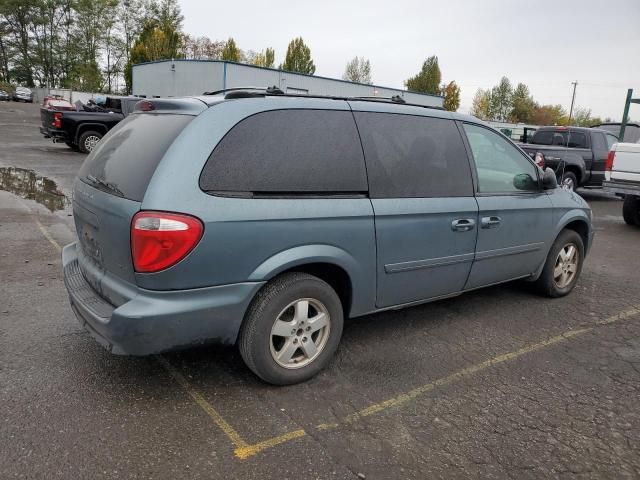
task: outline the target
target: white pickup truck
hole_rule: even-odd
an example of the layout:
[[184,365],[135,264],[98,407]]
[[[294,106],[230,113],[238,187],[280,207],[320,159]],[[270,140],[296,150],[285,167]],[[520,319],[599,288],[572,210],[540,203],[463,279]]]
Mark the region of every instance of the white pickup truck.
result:
[[606,191],[612,192],[620,195],[624,195],[623,214],[623,218],[628,225],[640,226],[640,140],[636,143],[615,143],[609,153],[605,166],[605,180],[602,185]]

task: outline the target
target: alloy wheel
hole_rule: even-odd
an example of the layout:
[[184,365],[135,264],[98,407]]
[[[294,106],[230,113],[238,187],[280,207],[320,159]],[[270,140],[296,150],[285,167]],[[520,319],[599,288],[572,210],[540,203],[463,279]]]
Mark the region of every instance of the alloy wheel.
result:
[[557,287],[561,289],[565,288],[570,285],[576,276],[578,268],[579,258],[579,252],[577,247],[573,243],[569,243],[562,248],[557,256],[553,273],[554,281]]
[[100,140],[99,136],[91,135],[85,139],[84,143],[85,149],[89,152],[91,152],[95,147]]
[[326,346],[330,331],[331,319],[328,310],[324,304],[317,299],[309,298],[302,298],[292,302],[283,309],[276,319],[271,331],[270,344],[271,355],[278,365],[290,369],[302,368],[316,359]]

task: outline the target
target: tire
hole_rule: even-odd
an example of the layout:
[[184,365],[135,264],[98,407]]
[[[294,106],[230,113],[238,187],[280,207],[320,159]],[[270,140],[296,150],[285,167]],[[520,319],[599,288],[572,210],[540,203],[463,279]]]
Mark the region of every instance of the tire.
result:
[[[290,385],[308,380],[325,368],[333,356],[337,348],[342,334],[343,324],[343,309],[340,299],[334,290],[326,282],[312,275],[294,272],[278,276],[261,289],[252,302],[247,312],[240,332],[239,349],[242,357],[248,368],[264,381],[276,385]],[[314,331],[312,325],[324,318],[326,326]],[[308,302],[307,315],[304,315],[304,302]],[[287,336],[279,336],[274,331],[282,332]]]
[[623,207],[623,216],[624,220],[628,225],[635,226],[640,226],[640,197],[632,195],[627,195],[624,200]]
[[[584,260],[584,244],[581,236],[575,231],[566,229],[559,234],[551,248],[540,276],[535,284],[541,294],[553,298],[561,297],[570,293],[574,288],[581,273]],[[573,275],[570,279],[562,276],[567,271],[562,263],[567,264],[565,260],[560,258],[561,251],[564,251],[564,256],[571,255],[571,251],[566,248],[571,246],[574,248],[576,257]],[[561,267],[562,274],[558,277],[556,269]]]
[[86,154],[90,153],[100,140],[104,136],[100,133],[95,131],[84,131],[80,136],[78,142],[78,147],[81,152]]
[[575,174],[570,171],[566,171],[562,176],[558,183],[559,183],[560,187],[571,191],[575,191],[578,186],[578,180]]

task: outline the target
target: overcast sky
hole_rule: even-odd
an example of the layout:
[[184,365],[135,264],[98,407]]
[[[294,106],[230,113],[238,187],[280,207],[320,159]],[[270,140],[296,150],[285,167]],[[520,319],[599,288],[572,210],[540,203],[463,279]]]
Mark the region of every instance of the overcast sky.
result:
[[[373,81],[376,85],[404,88],[403,81],[415,74],[429,55],[438,55],[443,81],[455,80],[462,88],[461,112],[469,112],[473,96],[478,88],[490,88],[505,74],[513,83],[526,82],[537,102],[561,104],[568,110],[571,101],[572,81],[577,80],[576,105],[591,108],[592,114],[620,120],[628,87],[635,89],[634,97],[640,97],[640,0],[595,0],[572,1],[447,0],[435,2],[404,0],[335,1],[327,0],[281,2],[248,0],[240,2],[204,2],[200,0],[179,0],[185,18],[183,27],[187,33],[198,36],[205,35],[214,40],[233,37],[242,50],[259,50],[272,46],[276,53],[276,66],[283,60],[288,42],[300,35],[310,48],[318,75],[340,78],[348,60],[357,55],[371,59]],[[640,121],[640,104],[631,109],[631,117]]]

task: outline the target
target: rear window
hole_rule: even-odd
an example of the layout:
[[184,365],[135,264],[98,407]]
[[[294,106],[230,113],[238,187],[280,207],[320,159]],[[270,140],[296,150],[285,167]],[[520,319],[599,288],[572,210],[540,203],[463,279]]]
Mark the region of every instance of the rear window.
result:
[[562,146],[572,148],[587,148],[587,142],[585,133],[567,131],[539,130],[534,134],[531,144],[545,145]]
[[97,188],[131,200],[141,201],[151,178],[162,157],[178,135],[194,117],[186,115],[150,114],[132,114],[114,127],[85,160],[78,175],[81,180]]
[[228,195],[241,194],[310,194],[359,193],[367,191],[366,173],[361,145],[351,111],[315,110],[301,110],[268,111],[256,114],[245,119],[231,129],[214,149],[201,174],[200,185],[202,190],[216,194]]

